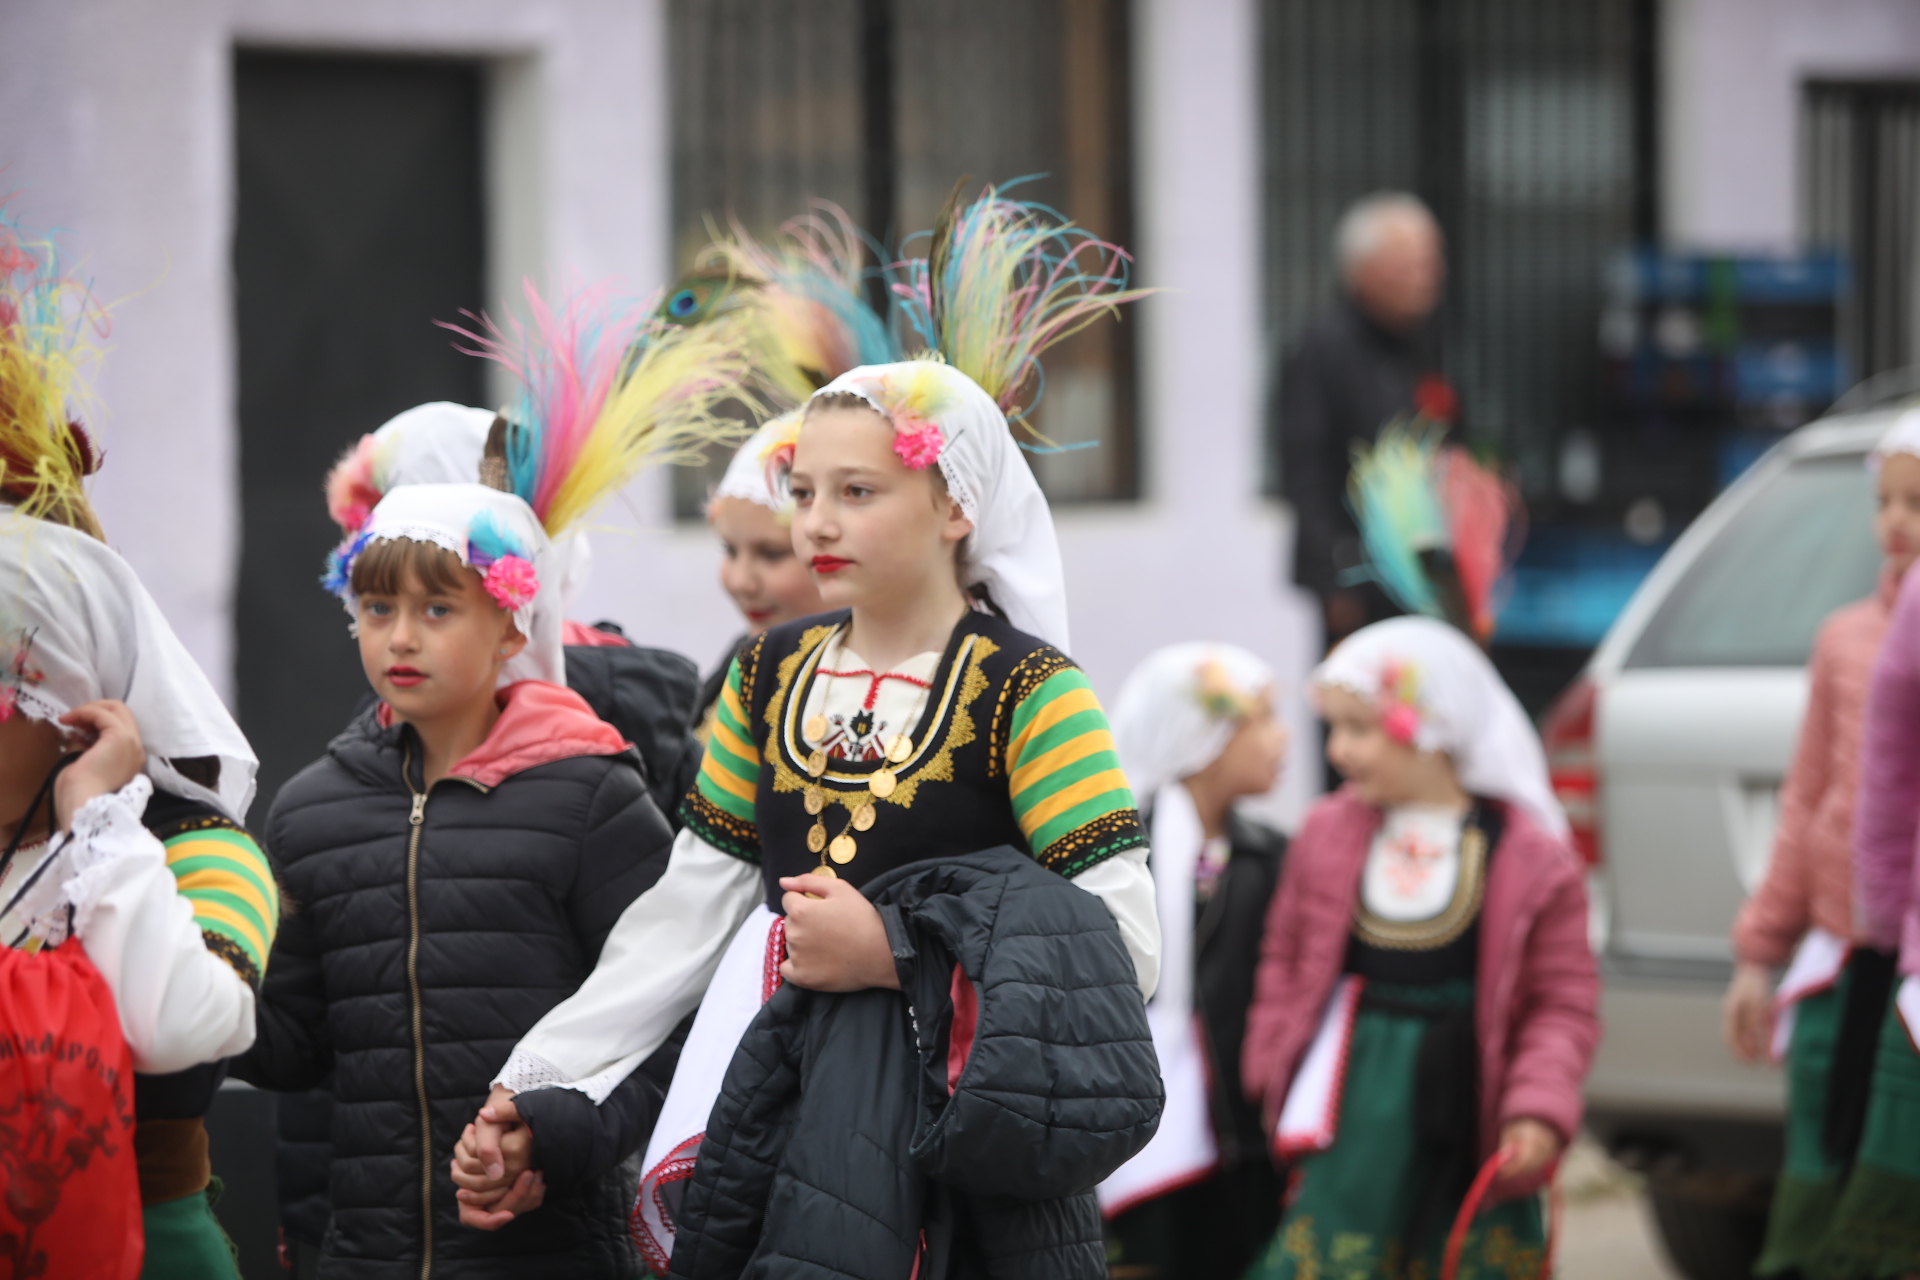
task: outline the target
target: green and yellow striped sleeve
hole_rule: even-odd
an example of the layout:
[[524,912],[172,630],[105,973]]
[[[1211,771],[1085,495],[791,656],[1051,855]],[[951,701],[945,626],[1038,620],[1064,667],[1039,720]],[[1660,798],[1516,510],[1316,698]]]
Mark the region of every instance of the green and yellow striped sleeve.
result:
[[742,666],[736,656],[712,712],[711,733],[694,787],[681,806],[683,823],[705,841],[723,851],[753,862],[760,861],[760,846],[755,817],[755,803],[762,758],[751,730],[743,692]]
[[1011,800],[1017,820],[1037,861],[1064,876],[1073,877],[1111,856],[1146,843],[1130,787],[1120,765],[1106,717],[1082,670],[1069,665],[1054,671],[1020,701],[1010,720],[1006,763]]
[[280,909],[277,886],[262,850],[247,832],[225,825],[205,825],[177,833],[164,840],[167,864],[181,896],[190,903],[208,949],[226,961],[245,980],[257,989],[275,936]]

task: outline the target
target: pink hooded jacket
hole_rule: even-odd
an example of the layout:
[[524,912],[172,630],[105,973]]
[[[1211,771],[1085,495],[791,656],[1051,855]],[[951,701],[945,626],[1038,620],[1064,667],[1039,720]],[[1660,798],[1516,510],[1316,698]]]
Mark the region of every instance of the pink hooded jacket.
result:
[[[1518,1118],[1538,1118],[1569,1141],[1578,1132],[1583,1112],[1582,1087],[1599,1040],[1597,966],[1589,946],[1584,874],[1577,856],[1514,805],[1502,805],[1506,828],[1490,862],[1480,921],[1476,1016],[1481,1052],[1481,1158],[1497,1149],[1501,1125]],[[1261,1103],[1269,1132],[1342,971],[1366,855],[1382,813],[1344,788],[1316,804],[1291,847],[1268,916],[1243,1054],[1243,1074],[1249,1097]],[[1500,1195],[1524,1193],[1527,1185],[1501,1186]]]
[[1884,572],[1875,595],[1837,609],[1821,626],[1810,658],[1808,701],[1794,755],[1780,795],[1780,813],[1767,873],[1736,917],[1732,937],[1737,958],[1746,963],[1785,966],[1802,937],[1815,925],[1846,941],[1854,938],[1852,826],[1871,673],[1894,603],[1899,580]]

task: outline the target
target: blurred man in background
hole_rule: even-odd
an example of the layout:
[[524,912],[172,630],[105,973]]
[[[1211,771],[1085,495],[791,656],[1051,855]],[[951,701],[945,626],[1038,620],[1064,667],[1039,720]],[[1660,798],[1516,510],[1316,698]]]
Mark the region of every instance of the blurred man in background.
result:
[[1343,575],[1363,562],[1358,531],[1344,503],[1352,444],[1373,439],[1383,424],[1397,416],[1419,413],[1450,424],[1457,416],[1456,396],[1434,367],[1429,321],[1440,304],[1445,273],[1442,232],[1427,206],[1411,194],[1382,191],[1354,203],[1339,220],[1334,240],[1344,290],[1284,358],[1269,422],[1279,441],[1282,493],[1296,513],[1293,581],[1320,598],[1329,646],[1359,627],[1399,612],[1375,584],[1344,582]]

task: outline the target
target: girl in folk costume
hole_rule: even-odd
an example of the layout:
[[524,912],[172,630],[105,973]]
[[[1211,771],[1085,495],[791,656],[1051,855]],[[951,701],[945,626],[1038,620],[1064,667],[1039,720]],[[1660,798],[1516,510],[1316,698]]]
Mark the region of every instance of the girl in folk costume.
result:
[[[1835,1072],[1871,1073],[1857,1145],[1829,1225],[1803,1270],[1813,1277],[1875,1277],[1920,1275],[1920,977],[1920,859],[1916,859],[1916,834],[1920,832],[1920,733],[1920,575],[1908,572],[1902,581],[1872,673],[1866,698],[1858,793],[1852,834],[1855,912],[1851,922],[1863,939],[1840,980],[1850,985],[1834,1048]],[[1879,448],[1882,501],[1906,501],[1887,473],[1905,474],[1907,455],[1920,443],[1920,413],[1900,417]],[[1846,1138],[1848,1103],[1858,1106],[1858,1082],[1847,1094],[1834,1093],[1819,1136]],[[1877,992],[1868,988],[1877,970],[1859,959],[1866,949],[1897,956],[1895,971]],[[1793,1048],[1799,1051],[1800,1027],[1794,1026]],[[1830,1159],[1848,1152],[1823,1147]],[[1858,1064],[1871,1054],[1870,1069]]]
[[1588,945],[1585,885],[1531,725],[1482,652],[1456,628],[1428,618],[1397,618],[1349,636],[1313,674],[1315,694],[1330,728],[1328,755],[1347,783],[1315,806],[1293,842],[1269,916],[1243,1060],[1243,1076],[1290,1171],[1286,1214],[1252,1277],[1429,1277],[1437,1274],[1447,1233],[1485,1162],[1498,1161],[1492,1202],[1467,1236],[1459,1276],[1519,1278],[1540,1274],[1544,1236],[1536,1193],[1551,1163],[1580,1128],[1582,1083],[1598,1040],[1596,965]]
[[[680,653],[632,644],[615,622],[587,625],[565,616],[561,622],[568,685],[639,750],[654,800],[670,820],[698,768],[699,747],[688,726],[699,691],[698,669]],[[491,441],[494,454],[504,456],[506,419],[488,411],[445,402],[430,402],[402,412],[348,449],[326,479],[328,511],[347,539],[360,532],[374,507],[390,490],[407,485],[477,482]],[[561,610],[571,610],[589,581],[593,555],[587,531],[576,524],[554,540],[551,548]]]
[[[666,876],[625,915],[589,984],[524,1038],[501,1071],[495,1098],[535,1082],[562,1082],[598,1098],[698,1003],[700,1011],[648,1152],[633,1226],[655,1271],[694,1265],[674,1250],[681,1184],[694,1177],[702,1136],[741,1034],[782,982],[825,993],[900,986],[899,950],[861,887],[898,871],[1007,845],[1101,900],[1118,938],[1084,937],[1084,949],[1124,943],[1130,989],[1151,993],[1158,967],[1158,936],[1143,833],[1102,712],[1082,672],[1069,660],[1064,580],[1048,507],[1014,440],[1007,420],[1046,345],[1127,300],[1119,251],[990,192],[942,220],[929,262],[909,269],[908,300],[938,354],[846,372],[808,401],[786,477],[796,505],[793,540],[833,614],[768,629],[729,666],[705,762]],[[1068,1238],[1079,1274],[1102,1274],[1097,1211],[1087,1195],[1068,1213],[1081,1233]],[[921,1221],[888,1221],[889,1239],[907,1246],[900,1273],[914,1262]],[[802,1224],[781,1216],[770,1207],[756,1255]],[[472,1166],[513,1176],[481,1138]],[[965,1079],[963,1047],[943,1080],[943,1094]],[[899,1035],[932,1025],[928,1006],[913,1024],[899,1007]]]
[[659,877],[672,841],[629,744],[566,685],[559,567],[550,548],[651,461],[681,454],[726,434],[711,408],[734,393],[746,363],[718,334],[666,330],[592,289],[555,311],[533,298],[537,334],[490,332],[482,347],[508,364],[524,387],[484,483],[394,486],[330,559],[326,580],[352,613],[362,663],[378,700],[280,792],[269,823],[277,866],[302,909],[280,937],[261,1003],[258,1041],[235,1072],[264,1087],[304,1091],[332,1075],[332,1224],[323,1247],[323,1274],[378,1276],[455,1268],[462,1276],[636,1275],[639,1263],[607,1212],[622,1199],[615,1164],[649,1129],[673,1055],[609,1086],[614,1102],[596,1110],[574,1091],[529,1090],[515,1118],[531,1167],[515,1194],[550,1200],[544,1217],[505,1237],[460,1230],[460,1216],[492,1205],[456,1202],[445,1162],[509,1045],[579,985],[622,909]]
[[[276,885],[258,845],[240,825],[253,796],[256,759],[234,722],[128,565],[106,543],[80,484],[98,455],[71,413],[88,352],[82,336],[100,317],[80,286],[59,274],[51,250],[0,224],[0,848],[0,941],[5,941],[9,1067],[0,1077],[0,1161],[9,1190],[0,1213],[0,1252],[15,1274],[237,1278],[228,1244],[211,1211],[205,1113],[225,1071],[223,1059],[252,1043],[256,992],[280,916]],[[61,975],[21,970],[24,961],[69,968],[86,960],[67,998],[32,1009],[19,1004],[27,978],[51,995]],[[39,1056],[61,1043],[66,1064]]]
[[1136,1277],[1237,1277],[1265,1244],[1278,1220],[1279,1187],[1258,1117],[1240,1087],[1240,1058],[1263,926],[1285,851],[1284,836],[1237,813],[1236,802],[1265,794],[1277,783],[1287,735],[1273,713],[1273,670],[1253,654],[1231,645],[1192,642],[1159,650],[1137,667],[1120,691],[1112,720],[1116,743],[1149,830],[1162,940],[1162,976],[1148,1011],[1167,1094],[1167,1108],[1153,1141],[1099,1188],[1103,1211],[1109,1216],[1113,1265]]
[[[1852,829],[1871,674],[1902,578],[1920,550],[1920,413],[1898,419],[1871,456],[1877,492],[1875,533],[1885,558],[1875,594],[1835,611],[1820,628],[1810,660],[1808,705],[1780,800],[1780,820],[1767,873],[1734,922],[1733,942],[1738,964],[1725,1001],[1725,1035],[1734,1052],[1750,1061],[1785,1060],[1789,1095],[1786,1155],[1768,1222],[1767,1243],[1756,1269],[1763,1276],[1796,1271],[1811,1275],[1859,1144],[1879,1033],[1894,979],[1895,956],[1866,940],[1854,906]],[[1788,969],[1776,992],[1771,970]]]
[[[751,314],[764,353],[760,363],[771,400],[789,408],[767,422],[737,450],[707,505],[707,519],[723,546],[720,580],[749,628],[727,648],[729,657],[766,628],[825,611],[816,584],[792,549],[792,501],[774,472],[790,458],[800,423],[799,408],[815,390],[856,366],[887,364],[902,356],[890,330],[862,297],[861,234],[840,207],[821,201],[812,214],[788,221],[772,245],[761,245],[738,226],[706,249],[693,279],[683,282],[668,300],[667,313],[684,323],[698,323],[729,307]],[[703,684],[698,717],[705,733],[729,666],[723,661]]]

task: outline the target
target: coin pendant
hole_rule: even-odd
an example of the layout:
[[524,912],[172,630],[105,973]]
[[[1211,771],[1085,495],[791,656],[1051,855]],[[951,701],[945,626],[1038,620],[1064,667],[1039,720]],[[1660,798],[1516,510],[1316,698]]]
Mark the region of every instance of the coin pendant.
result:
[[843,833],[834,839],[829,847],[829,856],[837,863],[844,864],[851,861],[857,853],[856,843],[852,837]]
[[823,750],[815,749],[810,755],[807,762],[808,773],[817,779],[824,773],[827,763],[827,755]]
[[887,754],[887,759],[894,764],[904,763],[910,756],[913,750],[913,745],[909,737],[903,733],[893,739]]
[[875,807],[870,802],[864,804],[856,811],[852,820],[852,826],[856,831],[864,832],[872,828],[876,820],[877,815]]
[[827,839],[824,823],[817,820],[815,824],[809,829],[807,840],[809,851],[817,854],[826,847]]
[[825,797],[821,787],[811,785],[806,788],[803,803],[806,813],[811,816],[817,816],[822,812],[825,806]]
[[810,745],[818,745],[824,738],[828,731],[828,724],[824,715],[816,714],[807,719],[803,727],[805,736]]
[[834,869],[830,866],[822,863],[811,870],[809,874],[821,876],[828,878],[838,878]]
[[897,784],[897,777],[890,769],[882,768],[872,774],[869,781],[869,789],[876,798],[885,799],[893,793]]

